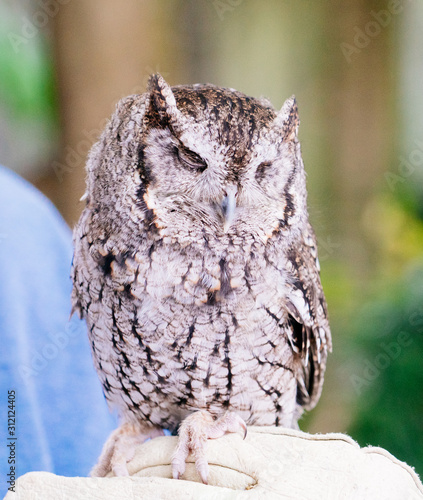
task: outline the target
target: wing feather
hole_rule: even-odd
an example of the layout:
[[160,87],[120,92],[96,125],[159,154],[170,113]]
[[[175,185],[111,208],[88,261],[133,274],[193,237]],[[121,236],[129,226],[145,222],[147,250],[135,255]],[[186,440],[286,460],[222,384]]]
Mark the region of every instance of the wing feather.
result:
[[326,303],[320,279],[316,240],[312,228],[308,225],[307,232],[303,234],[301,243],[291,250],[289,256],[291,275],[291,282],[288,286],[289,290],[287,302],[285,306],[288,316],[288,329],[287,333],[294,351],[299,354],[301,361],[301,368],[297,376],[297,403],[309,411],[317,404],[321,393],[326,365],[327,355],[332,349],[331,340],[331,334],[328,321]]

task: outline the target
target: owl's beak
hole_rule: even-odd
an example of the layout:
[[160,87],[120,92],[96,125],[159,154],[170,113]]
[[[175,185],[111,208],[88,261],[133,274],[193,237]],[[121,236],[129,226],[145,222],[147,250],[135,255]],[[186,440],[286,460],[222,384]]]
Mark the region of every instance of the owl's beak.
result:
[[229,229],[234,219],[235,214],[236,204],[237,186],[232,184],[227,186],[225,195],[222,201],[221,206],[223,212],[224,220],[224,232],[226,233]]

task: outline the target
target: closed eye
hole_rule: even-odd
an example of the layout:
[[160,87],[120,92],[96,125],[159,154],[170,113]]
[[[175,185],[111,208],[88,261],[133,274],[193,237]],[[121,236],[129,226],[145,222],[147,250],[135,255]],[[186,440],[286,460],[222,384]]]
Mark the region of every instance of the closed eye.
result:
[[178,146],[175,146],[175,152],[180,162],[187,168],[201,172],[203,172],[207,167],[207,162],[196,153],[181,145]]
[[266,170],[273,164],[271,162],[267,161],[268,162],[263,162],[259,164],[256,170],[255,177],[258,182],[261,182],[266,174]]

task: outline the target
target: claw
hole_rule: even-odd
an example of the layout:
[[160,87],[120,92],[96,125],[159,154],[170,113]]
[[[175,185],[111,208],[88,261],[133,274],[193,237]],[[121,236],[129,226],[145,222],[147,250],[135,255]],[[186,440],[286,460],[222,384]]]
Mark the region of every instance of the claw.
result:
[[163,434],[162,430],[155,428],[150,428],[146,427],[141,423],[125,423],[113,432],[106,442],[97,463],[90,473],[91,477],[105,477],[110,471],[116,476],[129,476],[127,464],[134,456],[136,447],[147,439],[156,437]]
[[200,448],[196,450],[195,455],[195,462],[196,468],[199,474],[201,479],[204,484],[208,484],[208,478],[209,468],[208,463],[205,456],[205,451],[203,446],[200,447]]
[[181,463],[177,458],[177,460],[173,459],[172,462],[172,475],[174,479],[180,479],[183,474],[184,474],[185,470],[185,460],[184,458],[184,462]]
[[194,413],[187,417],[182,423],[179,430],[179,440],[172,459],[172,474],[175,479],[179,479],[183,474],[185,470],[185,464],[189,454],[193,453],[196,469],[201,479],[204,484],[208,484],[208,475],[209,469],[205,454],[207,440],[218,438],[229,432],[239,432],[240,428],[243,430],[243,439],[245,439],[247,432],[247,427],[244,421],[236,414],[232,412],[227,412],[221,417],[214,420],[212,416],[209,412],[202,410]]
[[122,477],[129,476],[129,473],[128,469],[126,465],[122,463],[119,463],[112,467],[112,470],[113,474],[117,477]]

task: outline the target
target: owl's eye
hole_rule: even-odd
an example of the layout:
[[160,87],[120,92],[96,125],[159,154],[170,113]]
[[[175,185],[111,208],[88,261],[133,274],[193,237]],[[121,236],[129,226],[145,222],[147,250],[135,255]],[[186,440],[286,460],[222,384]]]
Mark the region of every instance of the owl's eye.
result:
[[179,160],[186,168],[197,171],[202,172],[207,168],[207,164],[205,160],[201,158],[198,154],[181,145],[177,146],[179,147],[175,147],[175,152]]
[[255,176],[257,181],[260,182],[264,177],[266,173],[266,171],[272,164],[271,162],[267,161],[268,162],[264,162],[260,163],[256,170]]

